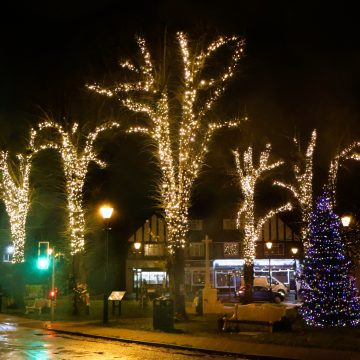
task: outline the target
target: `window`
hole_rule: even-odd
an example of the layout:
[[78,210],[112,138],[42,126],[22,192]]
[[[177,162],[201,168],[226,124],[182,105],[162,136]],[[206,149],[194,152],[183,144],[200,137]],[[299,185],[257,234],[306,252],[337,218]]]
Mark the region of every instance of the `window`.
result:
[[144,247],[144,256],[163,256],[164,254],[164,246],[161,244],[145,244]]
[[224,257],[234,257],[239,256],[239,243],[235,242],[227,242],[225,243],[224,244]]
[[189,229],[192,230],[196,230],[198,231],[203,229],[203,221],[201,220],[197,220],[191,219],[193,220],[189,220]]
[[148,285],[163,285],[166,280],[166,272],[162,271],[142,271],[141,274],[141,280],[143,281],[145,280]]
[[205,272],[203,271],[195,271],[193,272],[192,273],[192,285],[196,286],[203,285],[204,285],[205,281]]
[[3,262],[11,262],[12,260],[12,254],[8,253],[4,253],[6,254],[3,254]]
[[199,242],[200,243],[190,243],[189,246],[189,253],[191,257],[204,257],[204,244]]
[[284,244],[282,243],[272,243],[272,247],[269,251],[267,248],[265,243],[263,246],[264,246],[264,254],[265,256],[274,255],[284,255]]
[[223,229],[226,230],[236,230],[237,228],[236,223],[236,219],[223,219]]

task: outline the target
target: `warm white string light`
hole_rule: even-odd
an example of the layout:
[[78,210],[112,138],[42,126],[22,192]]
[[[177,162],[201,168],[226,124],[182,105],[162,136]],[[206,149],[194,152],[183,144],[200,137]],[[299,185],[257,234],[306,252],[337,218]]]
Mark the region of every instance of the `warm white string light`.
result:
[[[208,46],[207,50],[197,53],[193,52],[189,45],[187,36],[180,31],[177,35],[182,60],[183,78],[183,85],[181,89],[181,115],[174,117],[173,98],[170,102],[167,87],[162,84],[156,71],[144,38],[137,39],[142,61],[140,66],[136,66],[128,61],[120,63],[122,67],[130,71],[138,80],[131,82],[119,84],[112,89],[105,89],[98,85],[89,85],[88,88],[101,94],[109,96],[119,95],[124,106],[136,113],[144,113],[149,120],[147,126],[132,126],[128,131],[146,134],[152,138],[157,146],[156,156],[159,162],[162,173],[162,177],[159,187],[161,203],[165,213],[165,218],[167,223],[169,252],[173,253],[176,248],[183,248],[188,230],[188,211],[190,204],[191,188],[198,175],[214,131],[224,127],[234,127],[239,125],[240,120],[219,123],[209,122],[205,117],[226,88],[226,84],[234,75],[243,51],[244,41],[236,36],[230,37],[220,37]],[[222,46],[232,46],[233,51],[230,62],[222,75],[215,79],[204,78],[202,72],[207,65],[207,60]],[[120,95],[125,93],[125,98]],[[140,94],[146,95],[141,98]]]
[[336,204],[336,189],[337,177],[338,171],[342,161],[349,160],[355,160],[360,161],[360,153],[355,151],[360,149],[360,141],[355,141],[350,145],[346,148],[342,150],[339,154],[334,157],[330,164],[329,176],[328,177],[328,185],[332,198],[332,205],[335,206]]
[[235,157],[236,169],[240,187],[244,198],[244,200],[237,215],[237,226],[240,230],[242,226],[244,230],[244,256],[245,264],[249,266],[253,265],[256,254],[256,241],[259,239],[261,232],[263,226],[267,220],[279,212],[290,211],[292,208],[290,202],[276,209],[270,210],[264,217],[255,220],[255,203],[254,199],[255,193],[255,187],[258,180],[260,180],[264,172],[269,171],[283,164],[283,161],[278,161],[269,165],[269,159],[271,148],[270,144],[268,144],[263,152],[261,152],[258,167],[254,166],[252,149],[251,145],[243,154],[243,161],[241,161],[241,157],[238,151],[233,152]]
[[14,249],[12,260],[12,262],[17,263],[24,262],[24,250],[26,234],[25,230],[27,217],[30,206],[30,186],[29,181],[32,157],[34,153],[32,148],[26,155],[20,154],[17,155],[18,165],[17,169],[12,165],[7,151],[0,151],[0,164],[1,178],[0,185],[1,197],[4,202],[7,213],[9,217],[10,225],[11,238]]
[[[68,230],[70,239],[72,255],[84,250],[85,221],[83,205],[83,189],[88,168],[90,162],[94,162],[102,168],[107,165],[98,158],[94,148],[94,143],[101,132],[119,127],[119,123],[109,122],[97,127],[94,131],[87,134],[81,134],[78,130],[78,125],[76,122],[68,132],[59,124],[53,121],[49,120],[39,124],[39,130],[34,132],[34,139],[38,134],[38,132],[47,129],[51,129],[57,133],[60,138],[58,142],[50,142],[37,146],[37,150],[51,148],[56,149],[60,153],[64,169],[66,185],[68,216]],[[82,139],[84,146],[82,147],[79,139]]]
[[[294,164],[294,169],[295,183],[292,185],[279,181],[275,181],[274,184],[285,188],[291,191],[294,197],[298,202],[300,206],[302,221],[301,234],[303,243],[306,247],[308,235],[308,226],[313,204],[313,186],[312,182],[313,178],[313,156],[315,148],[317,136],[316,130],[313,130],[311,136],[306,152],[304,165],[298,164]],[[295,145],[299,146],[299,140],[295,138],[294,141]]]

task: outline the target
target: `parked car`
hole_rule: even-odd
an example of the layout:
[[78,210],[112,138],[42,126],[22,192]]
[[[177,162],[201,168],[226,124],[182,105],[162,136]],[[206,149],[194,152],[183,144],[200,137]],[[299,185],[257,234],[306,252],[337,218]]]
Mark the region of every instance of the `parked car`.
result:
[[[288,289],[286,285],[277,279],[276,277],[272,276],[272,290],[275,291],[283,293],[283,295],[286,295],[288,293]],[[267,281],[269,282],[269,277],[267,277]]]
[[[253,288],[253,301],[269,301],[277,303],[279,303],[285,300],[285,296],[282,292],[276,291],[271,290],[270,287],[264,286],[254,285]],[[236,293],[240,301],[240,302],[244,299],[245,293],[245,287],[241,287]]]
[[[288,293],[288,289],[286,285],[281,282],[276,278],[273,276],[270,278],[272,279],[271,284],[272,291],[277,292],[281,292],[284,296]],[[253,285],[256,286],[260,286],[269,287],[270,285],[269,279],[270,280],[269,276],[255,276],[254,279]],[[244,280],[242,276],[241,280],[241,284],[240,287],[244,287]]]

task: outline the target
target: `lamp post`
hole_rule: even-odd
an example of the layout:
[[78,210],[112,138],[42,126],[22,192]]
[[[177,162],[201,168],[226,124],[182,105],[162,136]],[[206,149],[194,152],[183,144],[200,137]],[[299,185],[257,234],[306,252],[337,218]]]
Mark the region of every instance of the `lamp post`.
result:
[[136,300],[138,300],[139,283],[138,266],[138,255],[140,251],[141,247],[141,242],[136,242],[134,243],[135,255],[135,266],[136,276],[135,281],[136,281],[135,285],[136,293]]
[[271,250],[273,243],[269,241],[265,243],[268,250],[269,266],[269,278],[270,290],[269,294],[271,300],[272,297],[272,284],[271,267]]
[[52,274],[51,291],[51,295],[52,295],[50,299],[51,303],[51,321],[54,321],[55,305],[54,301],[55,302],[54,298],[56,293],[55,290],[55,249],[53,248],[49,248],[48,250],[48,254],[52,259]]
[[108,252],[109,230],[110,232],[109,222],[113,212],[113,208],[109,206],[105,205],[100,208],[100,212],[103,219],[104,219],[106,235],[105,242],[105,253],[104,276],[104,285],[103,306],[103,322],[106,323],[108,322]]
[[296,275],[297,270],[296,261],[296,254],[298,253],[298,249],[297,247],[293,247],[292,249],[291,247],[291,251],[294,259],[294,276],[295,292],[295,301],[297,301],[297,292]]

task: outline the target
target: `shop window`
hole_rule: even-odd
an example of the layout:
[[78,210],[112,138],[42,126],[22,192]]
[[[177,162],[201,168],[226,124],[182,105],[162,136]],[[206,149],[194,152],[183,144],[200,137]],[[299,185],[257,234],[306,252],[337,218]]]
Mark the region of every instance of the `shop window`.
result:
[[224,244],[224,257],[234,257],[239,256],[239,243],[235,242],[227,242],[225,243]]
[[142,271],[141,274],[141,279],[143,283],[144,279],[148,285],[162,285],[165,283],[166,277],[166,272],[162,271]]
[[227,271],[223,270],[225,271],[216,271],[215,277],[216,281],[216,287],[219,288],[224,288],[235,287],[237,282],[236,280],[236,276],[234,275],[232,271]]
[[145,244],[144,247],[144,256],[152,256],[156,257],[163,256],[164,254],[164,246],[161,244]]
[[189,253],[191,257],[204,257],[204,244],[199,242],[200,243],[190,243],[189,246]]

